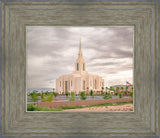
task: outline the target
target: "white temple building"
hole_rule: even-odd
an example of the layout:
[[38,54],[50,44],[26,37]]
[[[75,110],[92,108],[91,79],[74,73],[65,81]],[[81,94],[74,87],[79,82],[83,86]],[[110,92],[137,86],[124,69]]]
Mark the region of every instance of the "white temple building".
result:
[[81,40],[80,38],[80,43],[78,57],[75,64],[75,71],[73,71],[73,73],[65,75],[63,75],[56,79],[56,93],[57,91],[60,95],[61,94],[65,92],[76,92],[74,93],[79,94],[79,92],[83,91],[90,92],[88,91],[93,90],[95,92],[100,92],[104,86],[104,79],[101,77],[97,75],[91,74],[86,71],[86,64],[84,59],[83,56],[81,48]]

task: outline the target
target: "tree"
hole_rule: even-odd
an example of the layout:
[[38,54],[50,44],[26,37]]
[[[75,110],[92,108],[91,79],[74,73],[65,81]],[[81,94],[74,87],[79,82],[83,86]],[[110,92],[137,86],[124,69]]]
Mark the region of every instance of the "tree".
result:
[[43,102],[52,102],[53,100],[53,93],[48,93],[50,94],[43,94],[42,98],[43,96],[42,101]]
[[108,87],[105,87],[106,91],[108,90]]
[[49,92],[47,91],[44,93],[47,95],[49,95]]
[[80,92],[80,99],[82,100],[86,100],[85,92]]
[[36,91],[32,91],[34,92],[30,93],[30,95],[32,99],[32,100],[34,103],[35,105],[35,102],[39,100],[39,99],[38,95]]
[[126,86],[126,96],[128,91],[128,86]]
[[116,87],[116,92],[119,92],[119,87]]
[[119,98],[122,98],[122,93],[119,93]]
[[122,86],[121,88],[122,92],[124,88]]
[[103,93],[104,87],[101,87],[102,91],[101,90],[101,95],[103,95]]
[[113,92],[115,93],[113,94],[117,96],[119,94],[117,92]]
[[66,97],[68,97],[69,96],[69,92],[65,92]]
[[110,90],[113,90],[113,88],[114,87],[110,86]]
[[58,94],[57,92],[53,92],[53,94],[55,98],[55,100]]
[[111,99],[112,97],[112,95],[111,94],[106,92],[103,97],[105,99]]
[[93,91],[92,89],[90,92],[90,96],[92,96],[92,100],[94,98]]
[[53,88],[53,93],[55,90],[55,88]]
[[70,101],[75,101],[75,93],[73,92],[71,92],[71,96]]

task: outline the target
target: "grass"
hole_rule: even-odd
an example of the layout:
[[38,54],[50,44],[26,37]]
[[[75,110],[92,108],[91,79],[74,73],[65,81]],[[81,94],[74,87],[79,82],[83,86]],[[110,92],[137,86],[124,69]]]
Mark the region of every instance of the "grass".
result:
[[85,106],[85,107],[89,107],[102,106],[114,106],[121,105],[128,104],[132,103],[133,105],[133,101],[129,101],[131,102],[123,102],[111,103],[107,103],[97,104]]
[[84,108],[84,106],[64,106],[60,108],[65,109],[75,109],[80,108]]
[[32,104],[28,104],[27,107],[27,111],[62,111],[62,108],[48,108],[40,106],[38,107]]
[[128,104],[133,103],[133,101],[129,101],[131,102],[124,102],[110,103],[97,104],[85,106],[65,106],[58,108],[48,108],[39,106],[39,107],[36,106],[32,104],[28,104],[27,107],[27,111],[62,111],[66,109],[72,109],[83,108],[88,107],[103,106],[114,106]]

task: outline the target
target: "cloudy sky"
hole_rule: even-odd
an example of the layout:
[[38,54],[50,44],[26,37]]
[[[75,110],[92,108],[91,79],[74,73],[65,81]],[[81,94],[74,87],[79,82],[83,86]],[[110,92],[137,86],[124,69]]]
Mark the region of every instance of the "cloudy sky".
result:
[[25,29],[27,29],[27,70],[28,88],[55,88],[55,79],[62,75],[74,72],[74,65],[78,56],[79,44],[80,37],[83,55],[86,63],[86,70],[90,73],[96,74],[102,76],[105,81],[105,86],[109,86],[122,84],[126,85],[126,80],[133,84],[133,27],[63,27],[41,26],[29,26]]

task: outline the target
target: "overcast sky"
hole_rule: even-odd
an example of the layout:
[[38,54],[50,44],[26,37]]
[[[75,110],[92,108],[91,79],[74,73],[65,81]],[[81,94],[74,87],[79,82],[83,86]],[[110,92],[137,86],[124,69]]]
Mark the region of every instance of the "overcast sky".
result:
[[105,86],[109,86],[122,84],[125,85],[127,80],[128,81],[133,84],[133,27],[63,27],[41,26],[27,26],[27,66],[28,88],[55,88],[55,79],[62,75],[72,73],[75,68],[74,64],[78,56],[79,46],[79,41],[81,37],[81,43],[83,55],[84,59],[86,63],[86,70],[90,73],[99,75],[104,78],[105,82]]

